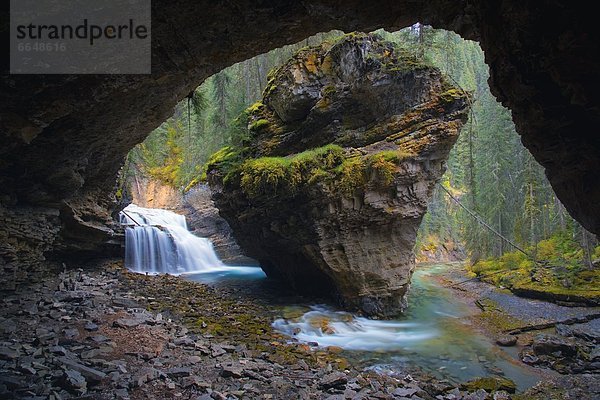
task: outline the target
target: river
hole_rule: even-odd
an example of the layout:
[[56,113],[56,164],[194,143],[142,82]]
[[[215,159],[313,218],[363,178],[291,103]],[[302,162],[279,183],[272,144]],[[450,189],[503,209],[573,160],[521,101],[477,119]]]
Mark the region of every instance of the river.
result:
[[[519,362],[515,350],[500,348],[473,323],[473,317],[477,312],[468,301],[454,290],[444,287],[439,278],[449,271],[448,264],[422,265],[416,267],[409,294],[407,311],[398,319],[385,321],[370,319],[339,310],[322,300],[308,299],[286,293],[278,282],[267,279],[261,268],[226,266],[218,260],[209,241],[186,234],[185,221],[174,213],[130,207],[121,220],[129,225],[127,259],[130,268],[138,272],[173,273],[267,303],[272,311],[274,329],[288,336],[290,340],[304,342],[317,349],[335,346],[349,360],[360,368],[400,376],[412,373],[425,374],[456,384],[478,377],[490,376],[505,377],[514,381],[518,389],[523,390],[533,385],[541,379],[539,372]],[[144,272],[144,264],[149,264]]]
[[538,371],[521,363],[514,348],[500,348],[473,323],[473,316],[478,312],[453,290],[443,287],[439,278],[448,271],[448,264],[424,265],[418,265],[413,275],[407,310],[403,316],[395,320],[373,320],[336,309],[333,305],[321,302],[312,304],[309,299],[296,296],[282,296],[275,283],[267,279],[260,269],[238,269],[187,275],[191,279],[223,288],[234,288],[248,296],[256,296],[258,300],[272,302],[274,319],[273,328],[289,336],[290,340],[308,343],[316,349],[331,346],[342,348],[345,357],[362,368],[392,375],[404,375],[412,373],[423,373],[457,384],[478,377],[490,376],[505,377],[514,381],[519,390],[528,389],[542,378]]

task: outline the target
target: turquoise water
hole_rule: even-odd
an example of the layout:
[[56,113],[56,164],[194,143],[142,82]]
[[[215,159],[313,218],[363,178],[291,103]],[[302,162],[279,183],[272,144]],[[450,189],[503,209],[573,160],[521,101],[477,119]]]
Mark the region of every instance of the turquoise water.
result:
[[276,320],[273,324],[275,329],[297,340],[322,347],[337,346],[345,350],[344,355],[366,368],[385,373],[403,375],[416,369],[442,379],[457,383],[484,376],[501,376],[513,380],[521,391],[540,381],[539,373],[521,363],[510,354],[497,346],[472,326],[469,318],[474,312],[465,302],[455,296],[452,290],[442,287],[433,278],[438,274],[442,274],[447,267],[443,265],[419,266],[414,273],[405,316],[393,321],[383,321],[373,320],[338,311],[331,307],[323,305],[304,307],[298,306],[287,309],[282,318]]
[[224,266],[217,269],[205,272],[196,272],[185,274],[183,275],[187,278],[193,280],[209,284],[220,283],[227,283],[228,280],[236,283],[245,282],[254,282],[260,280],[266,279],[266,275],[260,267],[232,266]]
[[274,329],[289,336],[291,340],[309,343],[316,348],[335,346],[343,349],[343,355],[359,367],[388,374],[401,376],[418,371],[455,383],[461,383],[477,377],[498,376],[509,378],[515,382],[520,391],[532,386],[540,380],[539,372],[517,361],[516,348],[502,349],[472,326],[470,319],[475,311],[452,290],[441,286],[435,275],[445,274],[448,265],[419,265],[413,276],[408,301],[408,308],[402,317],[392,321],[373,320],[348,313],[326,304],[311,304],[298,297],[288,297],[278,292],[280,284],[267,278],[260,268],[246,267],[225,267],[218,270],[199,274],[187,274],[187,278],[210,284],[216,287],[241,288],[247,296],[260,298],[273,306],[276,317],[273,323]]

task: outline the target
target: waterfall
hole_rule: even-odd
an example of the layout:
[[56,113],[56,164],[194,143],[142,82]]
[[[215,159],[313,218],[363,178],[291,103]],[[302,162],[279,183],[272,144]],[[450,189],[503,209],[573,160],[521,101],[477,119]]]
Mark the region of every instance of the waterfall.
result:
[[143,208],[130,203],[119,215],[121,224],[126,225],[126,250],[125,263],[126,267],[135,272],[162,273],[176,274],[196,272],[208,272],[221,269],[225,266],[219,259],[214,251],[212,244],[209,239],[197,237],[188,231],[185,217],[167,210]]

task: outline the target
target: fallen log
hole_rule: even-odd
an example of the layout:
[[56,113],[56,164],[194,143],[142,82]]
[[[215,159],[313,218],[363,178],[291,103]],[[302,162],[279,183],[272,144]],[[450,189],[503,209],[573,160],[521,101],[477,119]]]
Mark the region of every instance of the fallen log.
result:
[[502,331],[505,333],[512,335],[530,331],[547,329],[555,326],[560,324],[565,325],[571,325],[579,323],[583,323],[600,318],[600,313],[595,313],[582,316],[559,321],[551,321],[546,323],[530,325],[525,326],[513,329]]

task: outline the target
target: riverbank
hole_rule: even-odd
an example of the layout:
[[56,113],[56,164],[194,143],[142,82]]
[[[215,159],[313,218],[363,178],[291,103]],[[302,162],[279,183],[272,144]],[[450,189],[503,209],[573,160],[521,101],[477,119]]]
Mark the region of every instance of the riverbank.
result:
[[147,276],[126,272],[118,262],[104,267],[104,272],[70,271],[44,283],[4,297],[2,301],[0,360],[0,398],[62,399],[66,398],[121,399],[243,399],[408,398],[433,398],[442,390],[427,382],[418,382],[409,377],[399,380],[383,375],[356,371],[334,350],[314,351],[305,345],[292,345],[284,338],[272,331],[268,314],[262,307],[214,290],[202,284],[171,276]]
[[[506,288],[518,296],[549,301],[560,305],[575,306],[600,306],[600,246],[589,245],[587,249],[583,248],[579,241],[575,240],[576,233],[567,229],[555,233],[550,237],[539,242],[534,246],[530,246],[525,250],[506,252],[502,256],[479,261],[468,267],[469,271],[484,281],[499,287]],[[538,261],[534,262],[531,255],[532,253]]]
[[548,373],[542,382],[518,398],[528,399],[569,398],[600,398],[600,355],[598,351],[600,340],[600,307],[577,307],[560,305],[552,302],[519,297],[505,289],[501,289],[489,283],[469,279],[461,263],[451,263],[445,274],[435,277],[440,284],[453,290],[458,298],[462,298],[480,310],[471,317],[473,324],[487,336],[501,344],[502,348],[525,363],[553,373]]
[[[487,395],[481,388],[469,394],[443,381],[429,377],[391,376],[358,369],[334,347],[316,350],[305,344],[294,343],[271,328],[272,314],[265,305],[229,291],[171,276],[148,276],[129,273],[117,262],[103,266],[102,271],[72,270],[36,286],[3,296],[0,323],[0,398],[62,399],[66,398],[119,399],[332,399],[485,399]],[[585,385],[574,383],[581,378],[589,384],[594,380],[582,375],[564,384],[573,384],[572,394]],[[594,399],[593,389],[588,389],[588,394],[577,395],[579,399]],[[495,398],[511,398],[507,392],[498,392]]]

